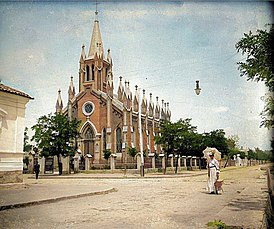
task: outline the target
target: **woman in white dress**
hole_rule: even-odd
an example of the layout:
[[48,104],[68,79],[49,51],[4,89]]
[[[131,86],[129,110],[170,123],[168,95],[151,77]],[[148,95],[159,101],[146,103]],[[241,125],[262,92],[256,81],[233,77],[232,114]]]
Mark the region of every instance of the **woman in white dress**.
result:
[[214,158],[214,154],[211,152],[209,153],[210,159],[207,166],[208,166],[208,189],[210,194],[214,194],[214,193],[218,194],[218,192],[215,187],[215,183],[218,179],[219,177],[220,169],[218,161]]

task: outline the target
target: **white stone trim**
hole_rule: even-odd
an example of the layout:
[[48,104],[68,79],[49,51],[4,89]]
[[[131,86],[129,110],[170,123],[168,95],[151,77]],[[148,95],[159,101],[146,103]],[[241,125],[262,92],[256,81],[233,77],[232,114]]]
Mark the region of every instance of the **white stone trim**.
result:
[[87,120],[82,126],[80,130],[81,135],[82,134],[84,129],[85,129],[87,125],[90,125],[93,129],[95,133],[94,134],[96,137],[98,134],[97,130],[95,126],[91,121]]
[[[93,102],[89,101],[88,101],[84,103],[82,107],[82,111],[84,115],[89,116],[93,114],[95,110],[95,106]],[[93,110],[89,113],[88,114],[85,110],[85,106],[88,104],[91,104],[93,108]]]
[[123,132],[127,132],[128,130],[128,126],[123,126]]

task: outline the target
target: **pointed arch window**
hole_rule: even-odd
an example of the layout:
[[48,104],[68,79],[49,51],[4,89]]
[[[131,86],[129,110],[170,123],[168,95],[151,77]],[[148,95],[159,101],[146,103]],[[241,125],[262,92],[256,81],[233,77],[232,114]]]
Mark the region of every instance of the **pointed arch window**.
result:
[[107,139],[106,130],[104,127],[103,132],[103,150],[106,150],[107,143]]
[[92,63],[92,80],[94,80],[94,74],[95,68],[94,70],[94,65]]
[[136,146],[135,145],[135,131],[134,127],[132,127],[131,138],[131,142],[133,146],[132,147]]
[[105,68],[105,83],[107,80],[108,70],[109,69]]
[[85,135],[85,139],[90,140],[92,139],[93,135],[92,129],[89,127],[86,131]]
[[121,128],[118,127],[116,130],[116,153],[121,153],[122,151],[122,135]]
[[86,81],[90,81],[90,68],[87,64],[86,69]]
[[150,132],[148,129],[147,134],[147,143],[150,148],[151,143],[151,139]]

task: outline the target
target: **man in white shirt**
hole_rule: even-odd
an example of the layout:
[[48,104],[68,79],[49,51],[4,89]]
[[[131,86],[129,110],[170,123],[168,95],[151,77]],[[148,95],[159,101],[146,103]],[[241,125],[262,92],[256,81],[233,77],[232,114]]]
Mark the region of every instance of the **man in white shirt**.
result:
[[218,161],[214,158],[214,154],[211,152],[209,153],[210,159],[208,163],[208,189],[210,194],[214,194],[214,193],[218,194],[218,192],[215,187],[215,183],[218,179],[219,177],[220,169]]

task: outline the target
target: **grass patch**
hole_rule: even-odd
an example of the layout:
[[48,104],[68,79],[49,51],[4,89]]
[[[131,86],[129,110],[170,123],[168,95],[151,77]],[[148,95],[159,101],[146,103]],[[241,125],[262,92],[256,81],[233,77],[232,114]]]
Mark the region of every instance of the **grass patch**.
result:
[[215,221],[208,222],[207,225],[209,228],[224,229],[228,229],[228,227],[225,223],[220,220],[213,220]]

